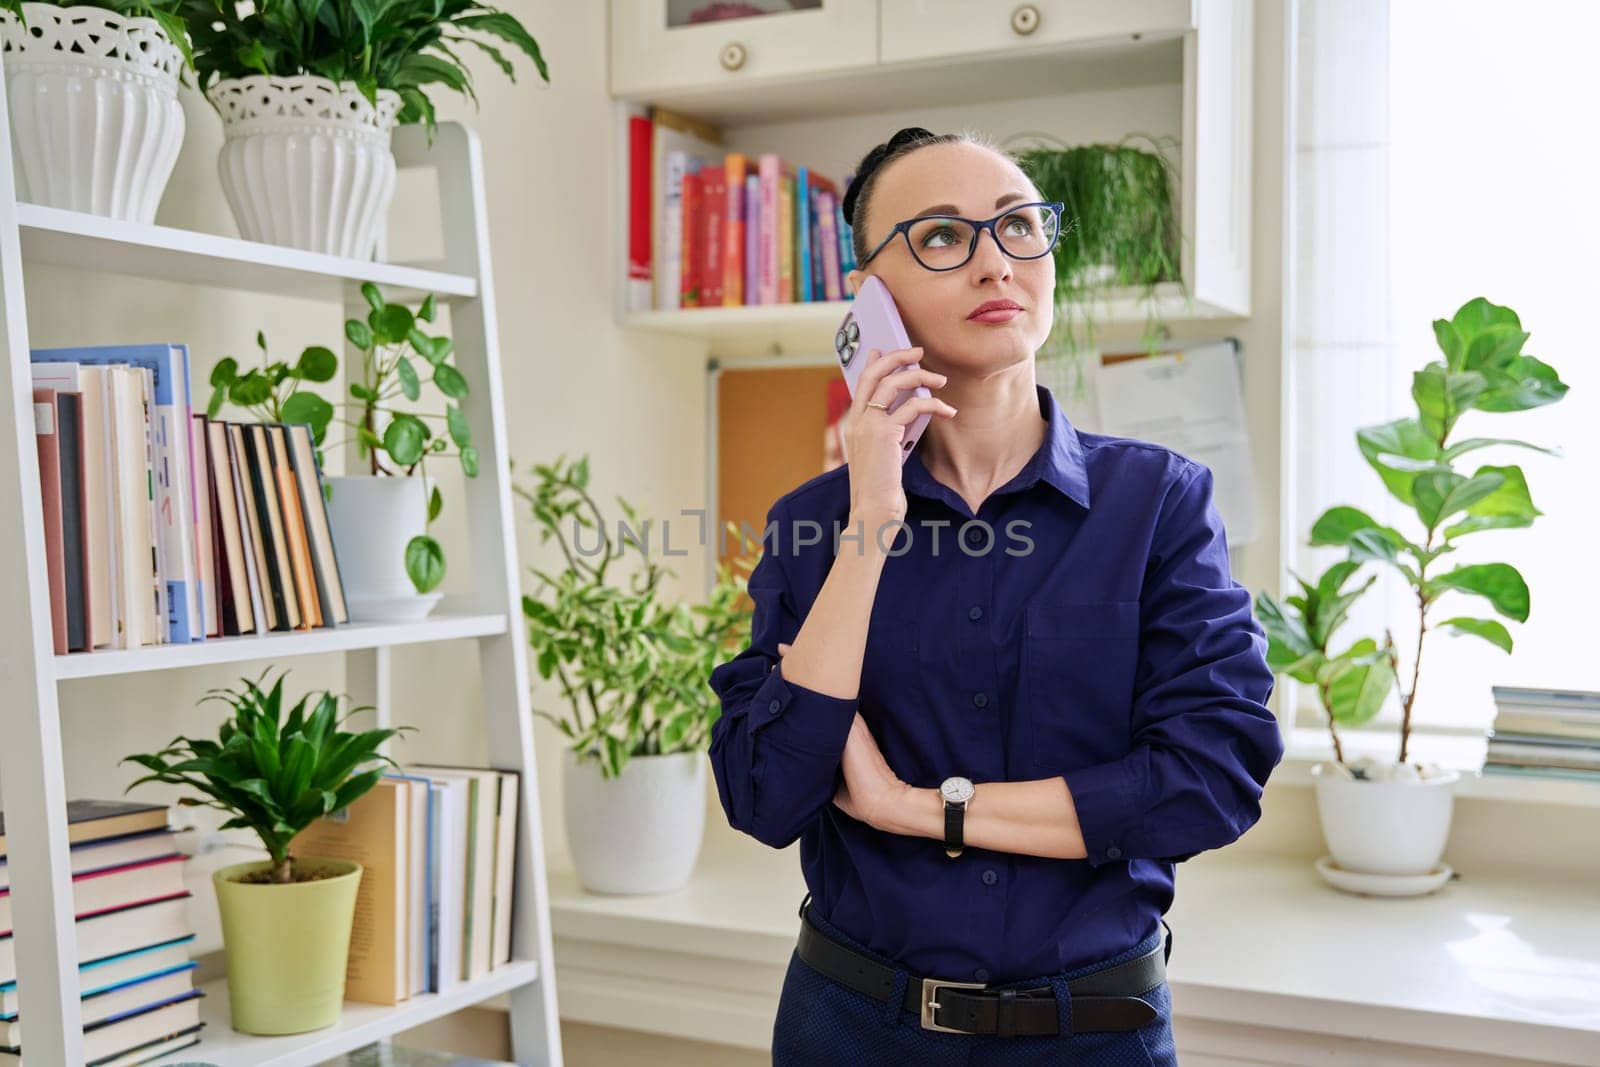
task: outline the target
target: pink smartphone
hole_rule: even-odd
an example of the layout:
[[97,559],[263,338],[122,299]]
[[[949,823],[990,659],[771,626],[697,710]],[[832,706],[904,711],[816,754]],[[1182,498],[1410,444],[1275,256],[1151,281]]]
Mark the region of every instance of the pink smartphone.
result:
[[[851,307],[835,335],[835,350],[850,393],[854,399],[857,384],[868,361],[868,354],[875,349],[882,354],[912,347],[896,307],[886,286],[877,276],[869,276],[853,299]],[[902,464],[907,459],[931,419],[931,414],[925,413],[908,425],[902,444]],[[927,387],[919,385],[912,391],[901,390],[889,404],[889,411],[893,413],[910,396],[927,397],[931,395]],[[914,362],[891,373],[890,377],[920,365]]]

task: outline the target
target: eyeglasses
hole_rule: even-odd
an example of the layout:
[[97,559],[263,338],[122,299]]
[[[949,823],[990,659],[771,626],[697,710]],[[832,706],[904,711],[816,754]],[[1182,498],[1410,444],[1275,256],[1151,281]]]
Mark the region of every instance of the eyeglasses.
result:
[[1018,260],[1037,259],[1049,254],[1058,240],[1063,202],[1038,202],[1014,206],[986,221],[940,215],[923,216],[898,223],[884,241],[856,266],[863,266],[872,259],[898,235],[904,235],[909,249],[922,267],[934,271],[947,271],[963,267],[974,253],[981,233],[988,229],[1005,255]]

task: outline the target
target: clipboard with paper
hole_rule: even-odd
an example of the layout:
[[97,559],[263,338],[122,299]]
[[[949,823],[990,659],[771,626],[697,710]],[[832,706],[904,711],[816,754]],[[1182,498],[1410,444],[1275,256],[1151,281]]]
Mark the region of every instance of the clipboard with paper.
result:
[[1216,505],[1222,517],[1230,548],[1254,541],[1258,534],[1252,460],[1243,400],[1239,342],[1233,338],[1200,343],[1168,342],[1155,352],[1103,353],[1095,384],[1102,432],[1161,444],[1211,468],[1214,476]]

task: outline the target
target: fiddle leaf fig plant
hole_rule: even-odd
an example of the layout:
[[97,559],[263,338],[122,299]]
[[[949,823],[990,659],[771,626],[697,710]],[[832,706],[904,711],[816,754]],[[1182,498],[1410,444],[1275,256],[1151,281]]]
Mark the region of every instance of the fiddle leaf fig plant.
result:
[[[449,337],[430,335],[422,328],[436,318],[436,299],[430,293],[415,312],[400,303],[388,303],[377,286],[367,282],[360,289],[370,308],[365,320],[353,317],[345,322],[345,340],[361,354],[359,366],[350,368],[347,397],[336,405],[302,386],[329,382],[338,375],[338,358],[328,347],[308,346],[293,364],[269,359],[264,334],[256,334],[263,365],[242,373],[232,356],[219,361],[209,377],[213,390],[207,413],[214,418],[226,400],[265,421],[309,423],[321,463],[327,427],[337,420],[357,443],[358,456],[375,476],[425,476],[427,458],[449,454],[452,447],[466,478],[478,476],[479,458],[467,417],[458,402],[470,395],[468,381],[451,359],[454,344]],[[446,567],[443,549],[427,530],[443,510],[441,491],[419,477],[417,490],[428,494],[425,531],[411,538],[405,549],[405,569],[418,593],[430,592],[442,582]],[[421,400],[426,385],[443,398],[443,413],[396,406],[402,399],[409,405]]]
[[[1426,635],[1435,630],[1480,639],[1510,653],[1514,639],[1501,618],[1524,623],[1530,614],[1530,591],[1520,571],[1507,562],[1455,562],[1461,540],[1483,531],[1529,527],[1539,514],[1520,466],[1487,463],[1457,470],[1457,462],[1485,448],[1521,448],[1559,456],[1559,451],[1511,438],[1455,435],[1462,418],[1472,412],[1495,413],[1522,411],[1558,402],[1569,390],[1552,367],[1522,350],[1528,336],[1515,312],[1480,297],[1467,302],[1450,318],[1432,323],[1443,356],[1414,373],[1412,389],[1417,415],[1358,430],[1355,443],[1390,495],[1415,512],[1420,535],[1409,536],[1350,505],[1332,506],[1312,524],[1309,545],[1345,549],[1345,557],[1312,582],[1294,575],[1301,591],[1278,601],[1263,591],[1256,599],[1256,612],[1269,638],[1268,662],[1276,672],[1314,686],[1328,721],[1337,762],[1345,763],[1338,726],[1363,726],[1379,713],[1393,689],[1402,709],[1398,763],[1405,764]],[[1408,671],[1403,672],[1390,629],[1339,648],[1333,636],[1378,576],[1358,577],[1367,564],[1391,569],[1407,580],[1416,600],[1416,649]],[[1441,620],[1442,604],[1462,594],[1476,599],[1499,619],[1457,607]]]
[[125,757],[151,772],[133,782],[127,791],[150,781],[189,787],[200,795],[180,797],[179,805],[212,807],[230,816],[221,829],[249,829],[257,835],[272,861],[269,881],[283,885],[301,879],[292,851],[294,836],[317,819],[345,808],[377,785],[385,766],[399,767],[378,749],[387,740],[413,727],[385,728],[351,732],[340,728],[354,713],[373,709],[361,705],[339,713],[339,698],[328,692],[304,695],[285,712],[284,671],[270,689],[244,678],[240,689],[210,689],[201,702],[216,700],[232,707],[232,715],[221,724],[217,740],[178,737],[160,752]]
[[[748,633],[752,615],[743,599],[749,575],[760,555],[719,563],[713,589],[704,604],[667,603],[660,598],[661,579],[676,572],[650,557],[649,519],[641,524],[636,510],[620,497],[615,498],[629,525],[619,523],[615,537],[608,533],[606,518],[590,494],[588,458],[569,463],[564,454],[551,464],[534,465],[531,478],[513,489],[528,504],[542,543],[557,542],[567,566],[553,573],[530,566],[540,584],[522,600],[540,678],[555,679],[571,712],[558,716],[534,710],[569,739],[580,760],[596,760],[604,777],[616,777],[630,757],[699,750],[709,742],[710,729],[721,713],[720,703],[705,681],[716,663],[737,651],[741,635]],[[619,572],[635,552],[639,563],[624,582]]]

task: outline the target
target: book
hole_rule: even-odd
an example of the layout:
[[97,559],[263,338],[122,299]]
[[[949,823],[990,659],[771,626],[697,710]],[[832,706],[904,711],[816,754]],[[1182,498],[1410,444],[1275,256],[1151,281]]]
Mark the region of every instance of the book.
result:
[[[201,1027],[198,1003],[204,994],[200,990],[191,988],[188,992],[166,1003],[151,1005],[136,1013],[115,1017],[84,1027],[83,1054],[89,1067],[100,1067],[131,1051]],[[10,1060],[21,1061],[22,1050],[17,1047],[0,1048],[0,1063]]]
[[429,992],[429,978],[432,968],[432,935],[429,921],[434,907],[434,884],[431,873],[437,859],[434,850],[434,800],[431,781],[425,777],[391,773],[385,776],[409,783],[410,814],[409,819],[410,839],[408,853],[410,861],[408,906],[409,910],[406,964],[410,994]]
[[263,594],[267,594],[270,582],[270,596],[276,612],[279,630],[301,629],[301,615],[289,561],[288,549],[265,426],[248,424],[243,427],[248,462],[250,487],[255,503],[255,510],[263,537],[262,544],[267,566],[263,579]]
[[410,977],[406,954],[410,928],[408,891],[411,883],[410,842],[410,784],[402,779],[382,778],[373,788],[346,808],[314,821],[296,836],[296,851],[302,855],[353,860],[363,865],[355,909],[347,966],[345,998],[376,1004],[398,1004],[410,995]]
[[292,424],[287,427],[290,454],[313,557],[317,596],[325,616],[330,616],[329,625],[347,623],[349,618],[335,544],[326,507],[327,502],[321,472],[316,460],[315,444],[309,427],[302,424]]
[[211,511],[210,472],[206,418],[203,414],[192,415],[190,423],[191,454],[194,458],[195,468],[191,475],[195,482],[193,495],[196,527],[195,553],[204,632],[208,638],[220,636],[218,570],[213,539],[214,524]]
[[207,439],[208,486],[214,523],[218,574],[219,608],[221,632],[226,635],[240,635],[255,632],[256,626],[246,561],[247,553],[229,456],[228,429],[224,424],[207,420],[205,427]]
[[237,512],[241,520],[241,537],[245,545],[246,566],[252,607],[258,633],[280,629],[275,601],[268,590],[267,559],[260,517],[256,511],[243,425],[228,423],[228,454]]
[[191,413],[187,346],[180,344],[149,344],[40,349],[30,350],[33,362],[76,362],[82,364],[122,364],[148,371],[147,399],[150,405],[150,442],[157,535],[165,586],[164,602],[167,639],[175,643],[204,640],[194,548],[195,528],[190,427]]
[[[175,842],[175,831],[168,828],[81,842],[69,847],[69,863],[72,875],[123,866],[132,863],[179,854]],[[5,857],[0,857],[0,889],[9,888],[9,866]]]
[[492,906],[491,967],[510,962],[511,957],[514,877],[518,812],[519,778],[516,772],[498,772],[498,802],[495,824],[494,884]]
[[[186,914],[190,893],[182,896],[144,904],[137,904],[78,920],[74,925],[76,956],[81,966],[90,962],[124,954],[137,949],[173,941],[193,934]],[[17,979],[13,935],[0,937],[0,987]]]
[[[173,940],[143,947],[82,964],[77,968],[81,996],[87,997],[116,988],[127,983],[188,966],[191,947],[197,937],[193,933]],[[20,1007],[16,981],[0,982],[0,1018],[13,1019],[17,1017]]]
[[1497,704],[1501,706],[1512,705],[1585,712],[1600,715],[1600,692],[1556,689],[1539,689],[1522,687],[1492,686],[1492,693]]
[[59,392],[75,392],[81,396],[83,432],[82,478],[89,610],[89,646],[95,648],[110,647],[118,628],[118,579],[115,568],[110,449],[113,445],[108,368],[71,362],[30,364],[34,389],[44,388]]
[[435,863],[429,880],[436,883],[434,893],[435,909],[429,920],[433,933],[433,971],[430,977],[430,992],[447,992],[462,981],[466,972],[464,932],[468,905],[467,888],[468,852],[471,837],[468,819],[470,781],[462,774],[438,774],[408,766],[405,774],[430,780],[430,802],[437,801]]
[[[82,1021],[85,1027],[123,1017],[138,1010],[183,999],[194,989],[192,971],[199,965],[193,961],[186,962],[165,971],[146,975],[106,990],[84,996],[81,1002]],[[14,1016],[8,1019],[0,1018],[0,1046],[19,1047],[22,1043],[22,1027],[20,1021]]]
[[[174,853],[169,856],[140,861],[119,867],[74,874],[72,889],[75,918],[82,919],[134,905],[165,900],[184,895],[183,855]],[[0,937],[13,933],[10,887],[0,891]]]
[[110,472],[114,565],[119,580],[117,593],[120,630],[114,635],[113,648],[135,648],[163,642],[161,577],[154,536],[153,501],[146,441],[146,422],[143,382],[148,373],[134,367],[115,365],[107,367],[113,437],[110,452]]
[[[159,829],[166,829],[168,822],[168,809],[167,805],[90,799],[68,800],[67,808],[68,842],[74,844]],[[5,814],[0,811],[0,858],[6,855]]]
[[265,426],[273,472],[277,487],[288,556],[294,583],[295,595],[301,614],[301,628],[308,629],[325,625],[316,593],[316,581],[312,571],[313,565],[307,532],[283,426],[278,423]]
[[412,766],[407,772],[434,778],[455,778],[467,781],[467,808],[463,831],[466,837],[463,859],[465,878],[463,898],[465,907],[462,926],[463,964],[462,979],[471,980],[484,976],[492,967],[493,931],[494,859],[496,848],[495,817],[499,793],[498,775],[494,770],[432,766]]
[[59,398],[64,395],[45,389],[33,389],[33,409],[41,500],[46,577],[51,607],[53,651],[58,655],[65,655],[69,648],[65,555],[67,550],[63,525],[60,436],[58,432],[60,417]]

